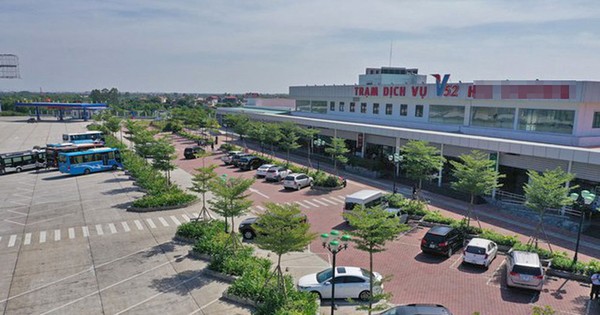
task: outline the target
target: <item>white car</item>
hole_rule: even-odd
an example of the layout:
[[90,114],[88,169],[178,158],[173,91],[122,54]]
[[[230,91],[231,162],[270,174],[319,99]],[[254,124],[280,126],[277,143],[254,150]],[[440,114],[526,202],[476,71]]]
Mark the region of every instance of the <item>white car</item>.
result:
[[265,178],[268,181],[275,181],[279,182],[280,181],[291,173],[291,170],[288,169],[284,167],[279,166],[275,166],[268,169]]
[[222,157],[221,156],[221,160],[226,164],[224,165],[228,165],[232,163],[232,159],[234,155],[239,154],[244,152],[240,151],[229,151],[227,154]]
[[285,189],[292,189],[299,190],[304,187],[311,186],[313,179],[307,175],[302,173],[294,173],[290,174],[284,178],[283,185]]
[[264,164],[257,169],[256,173],[256,177],[261,178],[266,176],[268,169],[275,166],[276,165],[270,164]]
[[497,254],[498,248],[497,244],[494,242],[486,239],[478,238],[472,238],[469,242],[465,248],[463,254],[463,263],[467,263],[484,266],[487,269],[491,263],[495,258]]
[[[302,291],[314,293],[323,299],[331,299],[331,294],[332,278],[335,283],[335,298],[358,298],[364,301],[369,299],[371,295],[369,288],[369,271],[358,267],[336,266],[335,279],[332,276],[332,268],[326,269],[318,273],[306,275],[300,278],[298,282],[298,289]],[[373,277],[377,285],[374,286],[375,294],[380,294],[383,290],[383,286],[380,282],[383,277],[378,273],[374,272]]]

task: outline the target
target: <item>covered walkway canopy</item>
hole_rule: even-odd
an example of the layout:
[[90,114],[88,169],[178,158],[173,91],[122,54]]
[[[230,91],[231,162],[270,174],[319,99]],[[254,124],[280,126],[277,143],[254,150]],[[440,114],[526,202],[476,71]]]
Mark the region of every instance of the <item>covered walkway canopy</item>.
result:
[[59,110],[59,114],[58,118],[63,121],[64,110],[78,110],[83,112],[81,116],[82,116],[85,122],[89,119],[89,110],[96,110],[107,109],[108,105],[104,103],[72,103],[50,102],[17,102],[14,107],[34,107],[36,112],[36,117],[39,122],[40,118],[40,108],[51,109]]

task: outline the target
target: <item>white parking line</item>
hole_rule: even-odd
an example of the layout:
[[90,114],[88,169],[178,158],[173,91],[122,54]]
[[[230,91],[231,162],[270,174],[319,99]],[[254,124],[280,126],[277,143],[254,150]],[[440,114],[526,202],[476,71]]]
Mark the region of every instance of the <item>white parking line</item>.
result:
[[54,241],[60,241],[61,237],[61,231],[60,229],[56,229],[54,232]]
[[129,232],[130,230],[129,226],[128,226],[127,222],[124,221],[122,222],[121,223],[125,232]]
[[102,225],[101,224],[97,224],[96,226],[95,224],[96,231],[98,235],[103,235],[104,233],[102,227]]
[[324,202],[317,199],[312,199],[312,201],[313,201],[320,204],[324,206],[329,206],[329,204],[325,203]]
[[2,238],[0,235],[0,240],[1,242]]
[[75,237],[75,230],[74,228],[70,228],[68,229],[69,239],[74,239]]
[[333,205],[337,205],[337,203],[331,201],[325,198],[321,198],[320,200],[322,200],[328,203]]
[[170,216],[171,220],[178,226],[182,224],[181,223],[175,216]]
[[[486,285],[491,285],[490,282],[495,278],[497,274],[501,269],[504,265],[506,261],[507,260],[505,260],[501,262],[501,263],[492,274],[486,283]],[[492,286],[499,287],[503,287],[500,285],[494,285]]]
[[83,226],[82,229],[83,237],[89,237],[89,230],[87,226]]
[[14,235],[14,234],[10,236],[8,244],[8,247],[12,247],[14,246],[16,241],[17,235]]
[[134,220],[134,222],[138,230],[143,230],[143,227],[140,221],[138,220]]
[[456,263],[462,260],[462,256],[460,254],[457,259],[450,265],[449,269],[453,269],[455,267]]
[[167,221],[162,217],[159,217],[158,219],[164,227],[168,227],[169,225]]
[[156,228],[156,226],[154,222],[149,218],[146,219],[146,220],[151,228],[154,228],[152,229]]
[[250,191],[259,195],[265,198],[270,199],[270,197],[259,191],[255,189],[251,188],[249,188],[249,192]]
[[303,200],[303,202],[312,206],[316,208],[317,208],[320,206],[307,200]]
[[181,217],[185,220],[183,221],[189,222],[192,220],[185,214],[181,214]]
[[31,242],[31,235],[33,234],[29,233],[26,233],[25,236],[24,241],[24,245],[29,245]]
[[310,207],[304,204],[299,201],[296,201],[294,202],[304,208],[310,208]]
[[117,233],[117,231],[115,225],[112,223],[110,223],[108,224],[110,232],[113,234]]

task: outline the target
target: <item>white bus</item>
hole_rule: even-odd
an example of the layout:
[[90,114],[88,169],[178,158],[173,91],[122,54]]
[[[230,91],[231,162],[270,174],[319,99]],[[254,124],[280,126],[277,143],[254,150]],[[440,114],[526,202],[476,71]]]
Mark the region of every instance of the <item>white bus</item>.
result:
[[88,132],[73,133],[69,133],[63,134],[62,138],[63,142],[77,143],[96,142],[104,142],[103,137],[103,133],[100,131],[86,131]]
[[375,207],[376,206],[381,205],[385,207],[385,202],[383,192],[378,190],[362,190],[345,197],[345,202],[343,212],[346,213],[353,210],[357,206],[361,206],[365,208]]

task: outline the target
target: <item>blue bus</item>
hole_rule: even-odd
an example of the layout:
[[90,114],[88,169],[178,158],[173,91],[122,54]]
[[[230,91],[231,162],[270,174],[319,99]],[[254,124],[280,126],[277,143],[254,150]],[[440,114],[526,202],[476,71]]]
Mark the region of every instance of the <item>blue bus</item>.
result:
[[115,170],[122,167],[120,152],[117,148],[96,148],[91,150],[77,152],[59,153],[59,172],[73,175],[88,174],[92,172],[98,172],[108,170]]

